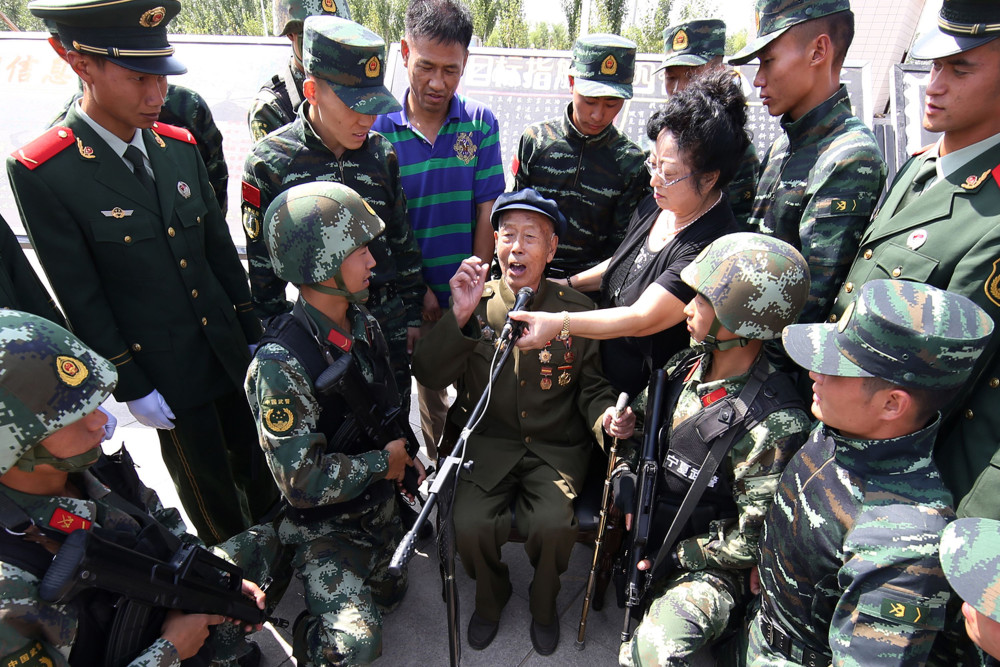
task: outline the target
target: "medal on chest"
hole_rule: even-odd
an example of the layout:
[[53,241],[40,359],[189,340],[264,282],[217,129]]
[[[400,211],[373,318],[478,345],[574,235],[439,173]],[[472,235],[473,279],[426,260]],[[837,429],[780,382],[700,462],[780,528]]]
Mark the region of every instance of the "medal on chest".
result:
[[542,366],[540,370],[541,378],[539,384],[541,389],[545,391],[552,389],[552,375],[553,371],[552,367]]

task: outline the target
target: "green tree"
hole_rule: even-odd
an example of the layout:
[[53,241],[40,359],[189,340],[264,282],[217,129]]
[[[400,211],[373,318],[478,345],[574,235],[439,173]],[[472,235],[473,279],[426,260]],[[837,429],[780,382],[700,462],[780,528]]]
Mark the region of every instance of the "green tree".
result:
[[474,34],[482,37],[484,44],[493,31],[497,23],[502,4],[496,0],[469,0],[468,5],[473,17]]
[[527,47],[535,49],[568,50],[573,45],[569,39],[566,26],[559,24],[551,24],[543,22],[534,25],[530,30],[528,34]]
[[671,5],[671,0],[657,0],[656,4],[648,10],[644,18],[637,24],[631,26],[625,31],[624,36],[636,42],[639,53],[659,53],[662,47],[662,31],[669,23],[669,16]]
[[528,44],[528,36],[529,30],[523,14],[522,0],[507,0],[501,4],[497,16],[495,27],[484,40],[485,46],[512,48],[526,48]]
[[[31,15],[27,8],[27,0],[0,0],[0,9],[10,22],[14,24],[20,31],[46,31],[41,20]],[[6,22],[0,22],[0,31],[10,31],[11,29]]]
[[566,28],[570,43],[576,40],[579,34],[581,14],[582,14],[582,0],[561,0],[561,5],[566,18]]
[[[260,35],[264,34],[260,0],[199,0],[195,2],[186,2],[181,12],[168,26],[168,31],[174,33],[226,35]],[[266,21],[271,22],[271,16],[265,3]]]
[[724,20],[717,0],[684,0],[678,11],[678,15],[676,21],[678,23],[692,20],[714,18],[719,18]]
[[352,0],[350,4],[352,19],[380,35],[387,44],[399,41],[405,32],[405,13],[407,5],[407,0]]
[[626,4],[625,0],[599,0],[598,5],[600,31],[615,34],[621,34],[622,26],[626,10]]
[[727,36],[725,49],[726,55],[733,55],[745,47],[749,37],[747,28],[743,28],[736,32],[728,35]]

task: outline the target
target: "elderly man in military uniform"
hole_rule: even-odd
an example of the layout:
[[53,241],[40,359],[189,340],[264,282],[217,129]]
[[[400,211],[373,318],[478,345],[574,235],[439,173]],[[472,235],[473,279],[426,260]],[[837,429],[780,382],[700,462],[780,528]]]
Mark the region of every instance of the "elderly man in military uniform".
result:
[[[666,98],[685,90],[689,83],[699,76],[725,67],[723,60],[726,38],[726,24],[718,18],[690,21],[669,26],[663,30],[664,50],[664,59],[657,71],[663,70]],[[757,174],[760,164],[755,147],[751,140],[748,145],[739,168],[728,187],[727,193],[731,208],[739,225],[745,226],[751,214],[757,182]]]
[[885,163],[872,131],[853,114],[846,87],[840,83],[842,65],[854,36],[854,17],[849,0],[757,0],[758,36],[729,61],[740,66],[757,57],[760,63],[753,84],[760,88],[760,97],[771,116],[780,116],[783,133],[770,147],[762,161],[754,203],[747,231],[767,233],[794,245],[808,261],[811,273],[811,296],[800,316],[800,322],[824,321],[885,183]]
[[[97,591],[81,591],[69,600],[54,602],[42,593],[41,582],[64,540],[83,530],[131,550],[139,539],[145,556],[169,561],[181,543],[196,544],[175,509],[163,507],[155,493],[141,484],[126,452],[112,458],[100,456],[107,416],[98,406],[113,392],[117,379],[116,368],[68,331],[40,317],[19,311],[0,311],[0,466],[0,500],[4,508],[0,516],[0,642],[0,665],[175,665],[200,653],[212,626],[223,622],[224,616],[154,608],[146,621],[140,613],[132,617],[136,624],[114,623],[116,607],[128,609],[128,601],[104,588],[101,576],[95,579]],[[279,543],[271,526],[256,526],[214,549],[216,555],[240,565],[260,581],[277,555]],[[251,650],[235,628],[214,635],[216,665],[234,665],[236,654]],[[264,610],[264,595],[256,585],[244,580],[242,589]],[[150,581],[138,577],[129,583],[138,590]],[[134,572],[125,567],[122,578]]]
[[248,112],[248,122],[252,142],[260,141],[269,133],[295,120],[299,108],[304,100],[303,87],[305,72],[303,61],[303,22],[309,16],[327,15],[336,16],[350,20],[351,16],[347,0],[272,0],[273,35],[288,37],[292,46],[292,55],[284,68],[275,74],[261,87]]
[[581,37],[574,43],[572,60],[569,71],[569,85],[572,99],[563,116],[531,125],[523,132],[512,167],[515,190],[530,188],[555,201],[567,220],[565,233],[560,235],[560,247],[549,269],[552,277],[572,276],[607,259],[622,242],[632,214],[640,199],[648,193],[649,180],[643,164],[645,156],[641,149],[612,124],[627,99],[631,99],[636,49],[635,43],[616,35],[595,34]]
[[[413,465],[402,440],[379,441],[359,429],[351,408],[352,400],[384,410],[400,404],[378,322],[364,308],[374,261],[368,247],[386,226],[357,193],[340,183],[318,182],[297,185],[279,194],[266,212],[264,237],[278,275],[298,286],[301,292],[292,312],[273,318],[250,367],[245,387],[271,471],[288,505],[279,529],[281,540],[295,549],[293,563],[305,583],[306,610],[294,626],[294,654],[300,665],[368,664],[381,654],[381,613],[398,605],[406,591],[407,579],[388,575],[388,562],[403,533],[394,498],[394,481],[402,479],[406,465]],[[328,366],[346,357],[357,370],[357,390],[370,396],[344,397],[342,390],[322,390],[318,378]]]
[[84,83],[84,97],[69,110],[65,125],[56,126],[9,158],[7,168],[19,210],[51,283],[75,332],[119,369],[116,396],[142,424],[157,428],[163,457],[189,516],[205,542],[215,544],[245,529],[272,506],[278,495],[255,444],[254,425],[240,388],[250,359],[249,347],[260,337],[260,325],[252,311],[247,280],[190,131],[156,122],[164,100],[167,75],[187,71],[173,56],[165,26],[181,7],[177,1],[129,0],[117,2],[59,0],[28,5],[35,16],[56,22],[62,44],[73,45],[66,58]]
[[261,216],[278,194],[297,184],[319,180],[341,182],[359,193],[386,224],[386,232],[370,244],[376,264],[371,280],[367,305],[377,319],[387,340],[396,381],[404,406],[408,406],[411,387],[408,350],[419,333],[425,289],[422,277],[420,252],[408,220],[397,155],[390,141],[370,130],[377,114],[400,110],[400,105],[384,86],[385,44],[378,35],[352,21],[330,16],[313,16],[305,20],[304,59],[307,76],[303,89],[306,97],[295,121],[257,143],[246,159],[243,180],[243,221],[246,234],[252,297],[257,314],[263,319],[288,311],[292,305],[285,299],[286,282],[276,275],[261,234]]
[[[578,530],[572,502],[582,486],[595,439],[600,439],[602,427],[614,437],[629,437],[635,419],[631,412],[614,419],[615,396],[601,371],[596,341],[575,338],[565,331],[538,351],[515,351],[494,385],[492,398],[477,430],[468,437],[466,456],[476,464],[460,473],[455,494],[454,517],[458,552],[468,574],[476,580],[476,605],[469,624],[468,642],[476,650],[484,649],[495,637],[503,608],[512,594],[512,586],[500,550],[510,531],[513,501],[518,533],[526,537],[525,549],[536,571],[529,593],[532,644],[537,652],[547,656],[557,649],[560,628],[554,605]],[[435,389],[457,381],[458,396],[448,415],[451,427],[461,429],[489,381],[491,360],[516,293],[527,286],[535,292],[533,308],[563,313],[591,309],[594,305],[580,293],[543,278],[545,265],[553,259],[565,222],[555,203],[530,188],[498,197],[492,215],[502,279],[487,282],[489,265],[476,256],[465,260],[451,281],[452,306],[432,330],[417,342],[413,371],[420,382]]]
[[[930,131],[943,133],[936,143],[924,149],[902,167],[880,209],[861,238],[860,247],[831,312],[830,321],[840,318],[858,289],[869,280],[889,277],[923,282],[966,296],[985,309],[996,322],[1000,317],[1000,173],[1000,115],[994,112],[1000,102],[1000,4],[987,2],[971,3],[945,0],[935,29],[915,44],[910,55],[933,61],[926,92],[923,125]],[[1000,374],[999,337],[995,337],[983,355],[970,383],[959,392],[949,407],[936,450],[936,459],[945,482],[955,497],[958,516],[1000,518],[1000,413],[996,409]]]
[[788,356],[808,370],[813,383],[812,413],[820,421],[783,473],[760,540],[759,577],[761,605],[752,622],[747,662],[752,666],[805,665],[926,665],[937,633],[943,629],[949,592],[936,552],[941,532],[954,517],[951,498],[933,461],[932,451],[941,421],[940,409],[967,379],[994,329],[988,314],[968,299],[927,285],[907,281],[877,280],[865,284],[838,323],[796,324],[785,329],[783,340]]

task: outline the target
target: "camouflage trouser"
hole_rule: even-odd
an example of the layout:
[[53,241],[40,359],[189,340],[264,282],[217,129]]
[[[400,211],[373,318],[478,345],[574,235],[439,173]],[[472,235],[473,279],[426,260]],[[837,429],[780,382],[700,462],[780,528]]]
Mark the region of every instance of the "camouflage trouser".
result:
[[399,296],[395,295],[384,301],[379,300],[381,292],[376,288],[365,305],[378,321],[389,350],[389,359],[401,400],[404,413],[408,413],[410,404],[411,381],[410,360],[407,351],[407,319],[403,302]]
[[306,608],[310,617],[304,621],[304,646],[295,645],[295,655],[299,665],[349,665],[370,663],[380,656],[382,648],[381,614],[392,610],[401,602],[407,587],[407,576],[394,577],[387,572],[389,561],[403,534],[394,499],[390,498],[381,504],[379,508],[346,525],[341,525],[327,537],[300,545],[293,562],[304,583]]
[[681,666],[690,664],[690,657],[701,648],[720,638],[730,620],[731,612],[743,601],[745,586],[745,573],[741,571],[708,570],[686,571],[671,576],[662,593],[655,598],[637,628],[630,642],[621,646],[619,660],[621,665],[630,667],[669,666]]

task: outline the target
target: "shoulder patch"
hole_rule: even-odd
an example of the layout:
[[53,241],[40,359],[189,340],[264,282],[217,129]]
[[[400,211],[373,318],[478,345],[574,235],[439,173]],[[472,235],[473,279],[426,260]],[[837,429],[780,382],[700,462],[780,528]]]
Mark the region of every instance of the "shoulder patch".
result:
[[260,189],[244,180],[242,183],[241,188],[242,198],[244,202],[254,207],[259,209],[261,204],[261,198]]
[[555,289],[561,301],[581,306],[586,310],[592,310],[595,306],[594,302],[588,297],[572,288],[556,284],[550,284],[548,288]]
[[33,170],[54,156],[75,143],[75,137],[73,131],[67,127],[57,126],[52,128],[33,141],[12,153],[12,157],[29,169]]
[[512,158],[511,165],[511,169],[512,175],[517,175],[520,167],[520,162],[517,156]]
[[56,663],[49,655],[45,646],[40,641],[36,641],[0,658],[0,665],[16,665],[19,667],[33,667],[50,666]]
[[153,124],[152,128],[157,134],[188,143],[197,145],[197,142],[192,133],[185,128],[159,122]]
[[267,431],[277,436],[282,436],[295,426],[296,420],[292,398],[288,396],[272,396],[264,398],[261,402],[261,421]]

